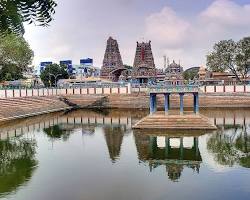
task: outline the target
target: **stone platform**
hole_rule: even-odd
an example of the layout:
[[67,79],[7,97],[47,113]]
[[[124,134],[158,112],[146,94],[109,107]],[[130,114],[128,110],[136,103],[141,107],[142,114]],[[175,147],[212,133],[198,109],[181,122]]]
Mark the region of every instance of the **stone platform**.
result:
[[145,117],[136,123],[133,127],[135,129],[169,129],[190,130],[215,130],[217,129],[215,125],[213,125],[208,118],[200,114],[195,114],[192,112],[185,112],[181,115],[176,112],[170,111],[167,116],[165,113],[166,112],[158,111],[154,113]]

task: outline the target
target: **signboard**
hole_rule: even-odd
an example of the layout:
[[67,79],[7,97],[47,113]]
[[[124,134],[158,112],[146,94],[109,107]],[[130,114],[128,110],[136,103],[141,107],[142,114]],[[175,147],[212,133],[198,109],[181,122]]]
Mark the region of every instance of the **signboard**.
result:
[[62,60],[64,61],[60,61],[60,65],[64,65],[62,64],[68,65],[72,65],[72,60]]
[[50,61],[45,61],[47,62],[42,62],[41,61],[40,66],[45,67],[50,64],[52,64],[52,62]]
[[93,63],[93,59],[89,58],[85,59],[80,59],[80,64],[83,65],[92,65]]

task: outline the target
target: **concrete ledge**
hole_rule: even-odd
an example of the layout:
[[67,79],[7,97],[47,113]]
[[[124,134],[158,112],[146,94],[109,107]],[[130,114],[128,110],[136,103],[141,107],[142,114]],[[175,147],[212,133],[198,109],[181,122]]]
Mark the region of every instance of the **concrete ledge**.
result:
[[[0,121],[4,121],[21,118],[59,111],[70,108],[72,107],[59,100],[59,96],[51,96],[49,97],[26,97],[3,99],[0,98]],[[63,96],[70,102],[75,105],[81,108],[93,108],[104,109],[108,108],[115,109],[113,108],[124,109],[149,109],[149,96],[145,94],[134,94],[128,94],[96,95],[79,95],[79,94]],[[227,95],[209,94],[203,94],[201,93],[199,101],[200,108],[250,108],[250,95],[246,94],[242,95],[238,94]],[[193,108],[193,95],[184,95],[184,108]],[[179,97],[174,95],[170,97],[171,101],[170,108],[178,108],[180,103]],[[164,96],[159,94],[159,98],[157,95],[157,105],[158,109],[164,107]]]
[[181,115],[173,113],[171,113],[167,115],[166,116],[164,112],[159,111],[151,115],[149,115],[137,122],[132,128],[135,129],[163,129],[184,130],[186,129],[191,130],[215,130],[218,128],[210,122],[208,118],[200,114],[193,114],[189,112],[185,114]]
[[71,107],[63,107],[65,108],[60,108],[48,110],[46,110],[38,112],[30,113],[21,115],[11,116],[13,117],[0,118],[0,123],[5,122],[11,120],[17,119],[30,117],[44,114],[56,112],[61,111],[68,109],[71,109]]

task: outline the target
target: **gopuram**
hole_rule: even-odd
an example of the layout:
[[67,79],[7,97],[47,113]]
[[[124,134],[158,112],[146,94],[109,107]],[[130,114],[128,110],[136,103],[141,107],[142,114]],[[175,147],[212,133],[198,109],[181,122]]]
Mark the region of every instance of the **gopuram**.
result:
[[119,77],[124,69],[122,60],[117,41],[111,37],[109,37],[107,41],[107,43],[103,61],[103,64],[101,68],[100,75],[101,78],[108,79],[115,82],[119,80]]
[[131,76],[133,82],[136,83],[148,83],[154,81],[156,77],[156,69],[155,65],[152,51],[151,46],[151,41],[147,42],[149,43],[145,43],[143,42],[141,43],[137,42],[137,44],[134,62],[132,71]]

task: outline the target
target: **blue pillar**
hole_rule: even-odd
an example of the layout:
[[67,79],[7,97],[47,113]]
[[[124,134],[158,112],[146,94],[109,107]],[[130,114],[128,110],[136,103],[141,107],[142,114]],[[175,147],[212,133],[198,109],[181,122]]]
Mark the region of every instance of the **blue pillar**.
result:
[[195,114],[196,112],[196,93],[193,93],[193,108]]
[[169,95],[171,94],[168,93],[166,93],[164,94],[165,100],[164,102],[165,114],[169,114],[168,113],[170,107],[169,103],[170,103],[169,99]]
[[150,94],[150,114],[152,114],[157,111],[157,109],[156,106],[157,108],[156,101],[156,94]]
[[153,100],[154,102],[153,98],[153,94],[150,94],[150,114],[153,114],[154,110],[152,109],[154,109]]
[[183,114],[184,110],[184,100],[183,102],[184,93],[179,93],[180,97],[180,114]]
[[158,95],[154,94],[154,99],[153,97],[154,101],[153,100],[154,103],[154,112],[158,111],[157,110],[157,96]]
[[199,98],[198,93],[194,93],[193,96],[194,94],[194,113],[197,113],[195,114],[199,113]]

